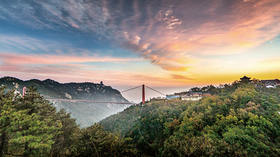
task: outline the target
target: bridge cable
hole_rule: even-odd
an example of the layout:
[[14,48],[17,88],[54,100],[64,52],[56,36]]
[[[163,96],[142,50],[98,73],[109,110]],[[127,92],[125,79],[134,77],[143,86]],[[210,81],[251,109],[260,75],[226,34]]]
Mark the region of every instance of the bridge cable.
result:
[[166,94],[164,94],[161,92],[152,88],[148,86],[145,86],[148,88],[164,96],[166,96]]
[[142,86],[138,86],[136,87],[130,88],[120,92],[123,93],[128,91],[133,90]]

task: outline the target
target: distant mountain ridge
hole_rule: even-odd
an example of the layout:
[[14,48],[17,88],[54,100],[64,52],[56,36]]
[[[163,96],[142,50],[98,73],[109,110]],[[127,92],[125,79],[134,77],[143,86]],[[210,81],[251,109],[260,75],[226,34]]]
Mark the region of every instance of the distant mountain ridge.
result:
[[10,89],[14,88],[16,83],[18,84],[18,88],[21,93],[21,89],[25,86],[28,87],[33,86],[38,89],[38,90],[44,97],[49,98],[70,99],[69,97],[70,95],[72,99],[87,99],[92,100],[103,101],[104,99],[104,95],[106,96],[106,100],[109,101],[108,99],[113,100],[117,100],[121,102],[128,102],[121,94],[118,90],[114,89],[110,86],[106,86],[102,84],[90,83],[91,82],[75,83],[60,83],[56,81],[49,79],[44,80],[42,81],[35,79],[24,81],[17,78],[11,77],[3,77],[1,78],[0,79],[0,85],[4,85],[9,89]]
[[[107,86],[102,83],[99,84],[87,82],[79,83],[60,83],[54,80],[48,79],[42,81],[37,79],[33,79],[24,81],[14,77],[2,77],[0,80],[0,86],[4,85],[9,90],[14,89],[17,85],[17,90],[22,93],[22,87],[33,87],[37,88],[38,92],[47,99],[74,99],[93,100],[99,102],[120,102],[124,103],[128,102],[121,94],[118,90],[114,89],[110,86]],[[70,102],[52,101],[53,105],[58,109],[56,110],[64,109],[68,112],[70,112],[72,117],[77,119],[77,123],[84,127],[90,126],[95,122],[97,122],[111,115],[121,111],[125,109],[129,105],[121,104],[106,104],[102,103],[96,104],[97,103],[79,102]]]

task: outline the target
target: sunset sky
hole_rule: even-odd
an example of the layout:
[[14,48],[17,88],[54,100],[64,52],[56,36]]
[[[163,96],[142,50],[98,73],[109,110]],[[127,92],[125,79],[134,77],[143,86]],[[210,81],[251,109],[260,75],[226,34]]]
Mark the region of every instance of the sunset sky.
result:
[[245,75],[255,78],[264,79],[280,78],[280,0],[105,0],[101,1],[87,0],[30,0],[26,1],[20,0],[0,0],[0,76],[13,76],[24,80],[33,78],[42,79],[50,78],[62,82],[85,81],[98,82],[102,80],[106,84],[116,86],[132,86],[145,83],[151,86],[163,87],[167,86],[174,87],[196,85],[229,83]]

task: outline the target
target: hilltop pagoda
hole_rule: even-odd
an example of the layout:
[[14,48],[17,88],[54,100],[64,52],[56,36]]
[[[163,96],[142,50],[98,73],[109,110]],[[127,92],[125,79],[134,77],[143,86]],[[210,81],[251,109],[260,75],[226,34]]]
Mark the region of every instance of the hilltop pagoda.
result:
[[248,83],[252,81],[250,77],[244,76],[241,78],[240,79],[240,83]]

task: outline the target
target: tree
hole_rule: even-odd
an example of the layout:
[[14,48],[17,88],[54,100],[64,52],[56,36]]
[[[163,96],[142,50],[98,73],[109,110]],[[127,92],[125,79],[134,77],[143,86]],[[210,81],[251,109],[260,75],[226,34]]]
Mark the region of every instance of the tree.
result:
[[0,132],[1,134],[1,145],[4,143],[5,147],[1,146],[1,152],[2,156],[8,155],[15,156],[49,156],[49,153],[54,142],[54,137],[59,133],[58,130],[60,129],[61,125],[60,121],[54,120],[55,109],[45,100],[44,100],[34,89],[30,88],[24,98],[19,97],[15,95],[11,94],[12,92],[5,93],[2,89],[0,93],[2,101],[1,102],[0,124],[1,128]]
[[136,151],[131,143],[129,138],[120,139],[120,137],[116,136],[111,133],[106,132],[100,125],[96,124],[94,124],[94,125],[88,128],[84,129],[81,130],[81,133],[79,137],[79,140],[76,147],[79,152],[77,152],[76,156],[92,157],[121,156],[134,156],[136,153]]
[[65,112],[64,110],[60,110],[56,115],[56,119],[61,121],[62,127],[59,129],[60,133],[55,136],[55,142],[52,146],[51,155],[55,157],[65,156],[71,156],[77,152],[76,148],[74,146],[78,141],[78,136],[80,136],[80,130],[74,119],[70,117],[70,114]]

